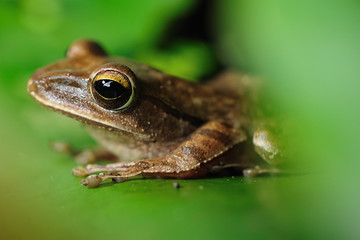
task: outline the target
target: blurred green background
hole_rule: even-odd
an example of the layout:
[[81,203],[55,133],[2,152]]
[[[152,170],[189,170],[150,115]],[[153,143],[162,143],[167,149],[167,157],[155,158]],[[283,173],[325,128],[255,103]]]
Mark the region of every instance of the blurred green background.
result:
[[[339,0],[315,1],[240,1],[233,0],[211,1],[171,0],[134,1],[0,0],[0,176],[0,239],[103,239],[110,238],[133,239],[305,239],[360,239],[359,182],[360,156],[359,152],[360,120],[360,4],[356,1]],[[94,144],[79,123],[42,108],[29,97],[26,91],[26,83],[35,69],[62,58],[68,45],[77,38],[91,38],[97,40],[113,55],[122,55],[151,64],[167,72],[195,81],[206,77],[226,67],[245,70],[264,76],[266,80],[261,100],[269,115],[289,119],[294,131],[286,140],[296,151],[290,161],[308,174],[283,177],[264,177],[253,179],[233,178],[180,180],[181,189],[173,189],[171,180],[155,180],[133,181],[92,189],[80,186],[79,179],[71,176],[70,171],[75,165],[71,158],[53,152],[48,145],[51,140],[66,140],[80,148]]]

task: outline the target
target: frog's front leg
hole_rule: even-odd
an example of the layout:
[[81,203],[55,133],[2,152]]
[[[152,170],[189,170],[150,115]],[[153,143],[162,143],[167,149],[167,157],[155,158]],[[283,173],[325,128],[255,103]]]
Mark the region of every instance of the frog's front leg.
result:
[[51,145],[54,150],[61,153],[68,154],[74,157],[76,162],[79,164],[88,164],[93,163],[99,160],[106,160],[113,161],[117,160],[117,157],[102,147],[98,147],[89,149],[86,149],[79,151],[72,147],[69,143],[61,142],[55,142],[51,143]]
[[234,128],[220,120],[214,120],[205,124],[197,130],[185,141],[176,148],[172,153],[161,158],[147,160],[143,160],[129,163],[123,163],[108,165],[90,165],[84,168],[78,167],[73,170],[73,174],[81,177],[87,174],[100,171],[106,171],[97,175],[89,175],[82,183],[90,187],[97,187],[100,183],[109,179],[116,181],[121,181],[127,178],[138,175],[147,175],[165,177],[170,177],[189,178],[198,176],[204,171],[203,167],[211,167],[212,161],[238,143],[245,140],[246,136],[245,132]]

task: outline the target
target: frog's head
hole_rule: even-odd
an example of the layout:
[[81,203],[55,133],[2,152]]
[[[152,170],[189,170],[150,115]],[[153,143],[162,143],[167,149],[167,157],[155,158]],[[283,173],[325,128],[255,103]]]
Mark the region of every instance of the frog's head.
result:
[[[90,125],[100,127],[146,141],[164,138],[184,136],[193,130],[195,125],[200,125],[199,121],[190,117],[185,117],[184,113],[177,110],[174,104],[166,103],[169,96],[177,101],[172,89],[176,89],[175,78],[143,64],[139,64],[123,58],[113,58],[107,55],[103,48],[94,42],[83,39],[72,44],[68,50],[66,58],[37,70],[28,82],[28,91],[32,97],[44,106]],[[174,126],[179,126],[176,130],[174,130]]]
[[94,42],[85,40],[81,40],[72,44],[68,50],[67,55],[65,59],[39,69],[34,73],[28,83],[28,91],[32,97],[43,105],[47,107],[90,125],[94,125],[107,128],[109,130],[122,131],[130,133],[134,133],[139,137],[140,131],[144,138],[148,138],[138,119],[136,117],[137,111],[129,111],[135,105],[137,92],[136,84],[137,80],[133,71],[123,63],[121,59],[116,62],[108,56],[101,46]]

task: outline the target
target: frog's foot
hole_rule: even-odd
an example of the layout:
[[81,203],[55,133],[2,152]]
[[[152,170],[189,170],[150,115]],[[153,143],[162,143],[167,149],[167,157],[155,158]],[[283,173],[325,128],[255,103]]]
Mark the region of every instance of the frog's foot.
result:
[[284,161],[284,151],[285,147],[281,144],[281,142],[279,138],[281,138],[281,135],[277,134],[274,133],[274,130],[271,131],[271,129],[268,125],[268,128],[264,127],[260,127],[254,132],[253,136],[253,140],[254,148],[258,155],[262,157],[268,164],[272,165],[276,165]]
[[111,173],[101,173],[97,175],[96,174],[90,175],[85,179],[81,181],[81,184],[88,187],[89,188],[93,188],[97,187],[103,182],[109,179],[112,179],[113,181],[118,183],[126,180],[126,178],[117,176]]
[[[111,164],[102,165],[94,164],[89,164],[85,167],[78,166],[72,170],[73,175],[78,177],[82,177],[89,176],[84,180],[80,183],[91,188],[99,186],[103,182],[107,180],[111,179],[115,182],[123,182],[128,178],[142,174],[143,175],[152,175],[152,173],[159,173],[156,175],[160,176],[164,175],[159,168],[159,166],[164,167],[166,160],[160,158],[158,159],[146,160],[134,162],[122,162]],[[102,172],[97,175],[92,173],[96,173],[97,172]]]
[[[138,162],[124,162],[111,164],[103,165],[90,164],[85,167],[78,167],[74,168],[72,172],[75,176],[79,177],[83,177],[88,176],[86,179],[81,181],[81,184],[90,188],[93,188],[98,186],[103,182],[107,180],[111,179],[115,182],[124,182],[127,178],[138,175],[144,172],[147,167],[144,164],[145,161],[140,161]],[[96,172],[102,172],[97,175],[92,173]]]
[[243,170],[243,175],[250,178],[255,177],[260,175],[269,174],[277,174],[281,173],[281,169],[280,171],[279,169],[274,167],[269,167],[267,168],[265,167],[256,166],[252,168],[247,168]]
[[78,151],[73,148],[70,144],[62,142],[54,142],[51,144],[52,148],[58,152],[68,154],[74,157],[76,162],[79,164],[86,164],[93,163],[99,160],[106,160],[113,161],[117,159],[116,156],[115,156],[104,149],[99,147],[98,148],[90,149],[86,149],[82,151]]

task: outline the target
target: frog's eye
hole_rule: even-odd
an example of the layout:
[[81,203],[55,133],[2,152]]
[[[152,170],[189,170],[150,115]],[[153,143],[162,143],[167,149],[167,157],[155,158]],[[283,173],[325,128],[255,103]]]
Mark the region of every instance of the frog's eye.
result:
[[93,74],[90,87],[92,95],[96,102],[102,107],[109,110],[121,110],[131,106],[135,98],[135,76],[133,72],[127,67],[122,65],[116,65],[116,67],[109,65],[109,67],[102,67],[102,69],[98,71]]

